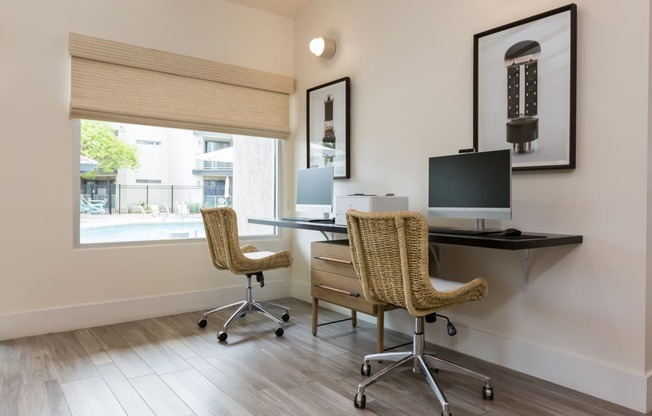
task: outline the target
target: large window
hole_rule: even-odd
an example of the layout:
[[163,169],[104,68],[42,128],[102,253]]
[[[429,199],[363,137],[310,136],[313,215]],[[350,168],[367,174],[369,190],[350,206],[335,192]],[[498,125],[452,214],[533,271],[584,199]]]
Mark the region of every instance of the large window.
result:
[[276,212],[276,191],[278,139],[271,139],[119,123],[110,123],[81,120],[80,165],[79,243],[88,244],[198,238],[205,237],[200,211],[201,207],[231,206],[238,212],[240,237],[269,234],[271,228],[249,224],[246,220],[251,217],[274,217]]

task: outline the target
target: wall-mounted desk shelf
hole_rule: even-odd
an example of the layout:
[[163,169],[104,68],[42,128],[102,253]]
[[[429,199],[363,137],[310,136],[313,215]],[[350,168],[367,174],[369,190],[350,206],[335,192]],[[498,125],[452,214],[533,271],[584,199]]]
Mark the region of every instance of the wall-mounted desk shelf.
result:
[[489,248],[515,251],[520,257],[523,270],[523,290],[527,291],[529,283],[529,271],[530,249],[553,247],[567,245],[581,244],[583,240],[582,235],[571,235],[540,233],[532,233],[528,232],[527,235],[536,235],[536,238],[516,237],[510,237],[494,235],[486,236],[473,236],[429,233],[429,240],[431,244],[443,244],[458,245]]
[[[524,232],[525,235],[545,236],[545,238],[508,237],[499,235],[479,236],[449,234],[429,233],[429,242],[433,244],[442,244],[489,248],[514,251],[521,255],[521,259],[523,270],[523,290],[527,290],[529,282],[529,271],[530,249],[534,249],[567,245],[581,244],[583,240],[582,235],[571,235],[542,233]],[[279,218],[265,219],[257,219],[253,218],[248,220],[252,224],[268,225],[280,227],[319,231],[326,235],[326,233],[347,233],[346,225],[339,225],[332,223],[318,223],[283,220]]]
[[301,221],[284,220],[279,218],[264,219],[250,218],[247,222],[254,224],[267,225],[285,228],[290,228],[307,230],[318,231],[322,233],[326,239],[330,239],[326,233],[334,233],[347,234],[347,229],[346,225],[339,225],[332,223],[309,222]]

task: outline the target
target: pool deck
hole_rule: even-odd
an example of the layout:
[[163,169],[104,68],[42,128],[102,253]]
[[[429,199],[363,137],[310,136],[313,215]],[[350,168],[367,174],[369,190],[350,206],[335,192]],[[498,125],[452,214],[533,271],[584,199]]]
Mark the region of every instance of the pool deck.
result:
[[162,213],[157,215],[149,214],[110,214],[80,214],[80,230],[86,230],[120,225],[137,224],[149,224],[172,223],[193,223],[202,222],[201,214],[168,214]]

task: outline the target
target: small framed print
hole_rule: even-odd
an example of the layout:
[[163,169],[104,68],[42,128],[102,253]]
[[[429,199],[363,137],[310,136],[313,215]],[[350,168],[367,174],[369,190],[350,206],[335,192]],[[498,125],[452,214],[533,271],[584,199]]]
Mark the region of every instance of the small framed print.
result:
[[335,179],[350,178],[350,116],[349,112],[350,102],[350,78],[346,77],[311,88],[307,90],[307,167],[334,166],[334,175]]

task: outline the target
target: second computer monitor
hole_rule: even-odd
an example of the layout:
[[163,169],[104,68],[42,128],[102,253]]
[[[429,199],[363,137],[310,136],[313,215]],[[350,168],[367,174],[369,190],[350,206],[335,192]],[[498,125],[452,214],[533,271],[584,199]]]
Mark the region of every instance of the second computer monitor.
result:
[[333,202],[334,172],[333,166],[328,166],[324,167],[318,167],[306,169],[301,169],[297,171],[296,197],[296,212],[318,212],[326,214],[332,212]]
[[501,150],[471,153],[463,153],[429,158],[428,210],[430,216],[453,218],[473,218],[478,220],[491,219],[511,219],[511,150]]

